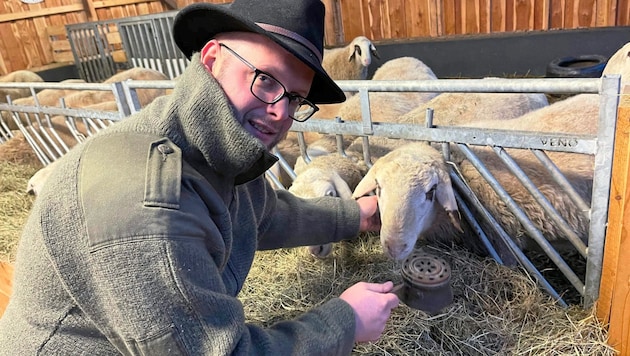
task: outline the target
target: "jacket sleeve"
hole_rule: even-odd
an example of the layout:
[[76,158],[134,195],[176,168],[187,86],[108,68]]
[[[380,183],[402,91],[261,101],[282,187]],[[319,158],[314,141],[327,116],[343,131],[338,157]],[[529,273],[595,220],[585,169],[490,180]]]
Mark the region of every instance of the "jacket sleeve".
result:
[[260,194],[255,192],[264,191],[266,196],[265,207],[259,210],[264,212],[265,216],[260,218],[258,249],[262,250],[324,244],[353,238],[357,236],[359,232],[360,215],[358,204],[353,200],[345,200],[333,197],[325,197],[309,199],[300,198],[285,190],[274,190],[264,178],[260,178],[239,189],[240,195],[247,194]]
[[246,322],[241,302],[225,286],[224,279],[230,273],[227,261],[232,251],[229,211],[219,197],[212,197],[213,191],[200,189],[202,178],[187,177],[177,156],[178,148],[167,142],[150,144],[155,148],[164,143],[173,149],[172,155],[165,156],[162,149],[152,158],[152,147],[148,156],[127,155],[126,162],[95,149],[84,159],[81,178],[81,203],[85,219],[89,254],[85,259],[85,268],[73,273],[81,278],[67,278],[64,282],[77,302],[98,328],[124,355],[264,355],[350,354],[353,344],[355,323],[352,308],[340,299],[334,298],[293,320],[282,321],[266,329]]

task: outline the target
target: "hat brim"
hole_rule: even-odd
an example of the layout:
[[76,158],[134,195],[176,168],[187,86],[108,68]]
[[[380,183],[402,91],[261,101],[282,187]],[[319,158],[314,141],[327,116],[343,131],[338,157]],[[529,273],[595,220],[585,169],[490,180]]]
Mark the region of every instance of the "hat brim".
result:
[[326,72],[319,61],[312,52],[299,43],[289,38],[265,30],[251,21],[230,12],[229,6],[204,3],[195,3],[180,10],[174,21],[173,30],[174,41],[189,60],[194,52],[199,52],[208,41],[220,33],[229,32],[251,32],[266,36],[281,46],[315,71],[315,75],[307,99],[313,103],[320,104],[339,103],[345,101],[346,97],[342,90]]

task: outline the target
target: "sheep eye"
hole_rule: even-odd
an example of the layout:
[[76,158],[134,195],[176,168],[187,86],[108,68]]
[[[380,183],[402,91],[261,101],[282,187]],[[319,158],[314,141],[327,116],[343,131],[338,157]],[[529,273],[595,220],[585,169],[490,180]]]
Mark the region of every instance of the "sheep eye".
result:
[[426,200],[433,201],[435,193],[436,187],[436,185],[433,185],[427,193],[426,191]]
[[325,192],[325,196],[336,197],[337,197],[337,195],[335,191],[333,190],[328,190]]

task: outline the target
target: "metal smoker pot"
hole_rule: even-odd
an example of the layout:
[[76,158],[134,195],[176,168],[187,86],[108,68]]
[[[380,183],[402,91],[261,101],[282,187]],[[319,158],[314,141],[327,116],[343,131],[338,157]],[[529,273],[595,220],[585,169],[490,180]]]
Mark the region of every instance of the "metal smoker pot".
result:
[[403,283],[395,286],[392,292],[396,294],[403,303],[412,308],[422,310],[431,315],[437,314],[440,310],[452,303],[453,297],[450,284],[451,270],[447,262],[443,259],[433,255],[420,251],[413,253],[403,261],[401,271]]

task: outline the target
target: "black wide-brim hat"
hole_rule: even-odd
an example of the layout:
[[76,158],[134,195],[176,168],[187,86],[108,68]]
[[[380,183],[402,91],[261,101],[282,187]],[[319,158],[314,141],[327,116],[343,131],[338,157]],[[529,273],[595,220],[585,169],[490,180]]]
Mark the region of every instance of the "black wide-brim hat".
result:
[[346,98],[344,93],[321,66],[323,50],[325,8],[321,0],[235,0],[229,6],[206,3],[194,3],[180,10],[174,19],[173,36],[176,43],[185,56],[190,59],[193,53],[201,51],[205,44],[219,33],[232,32],[251,32],[266,36],[281,46],[315,71],[313,82],[307,98],[310,102],[323,104],[343,102]]

